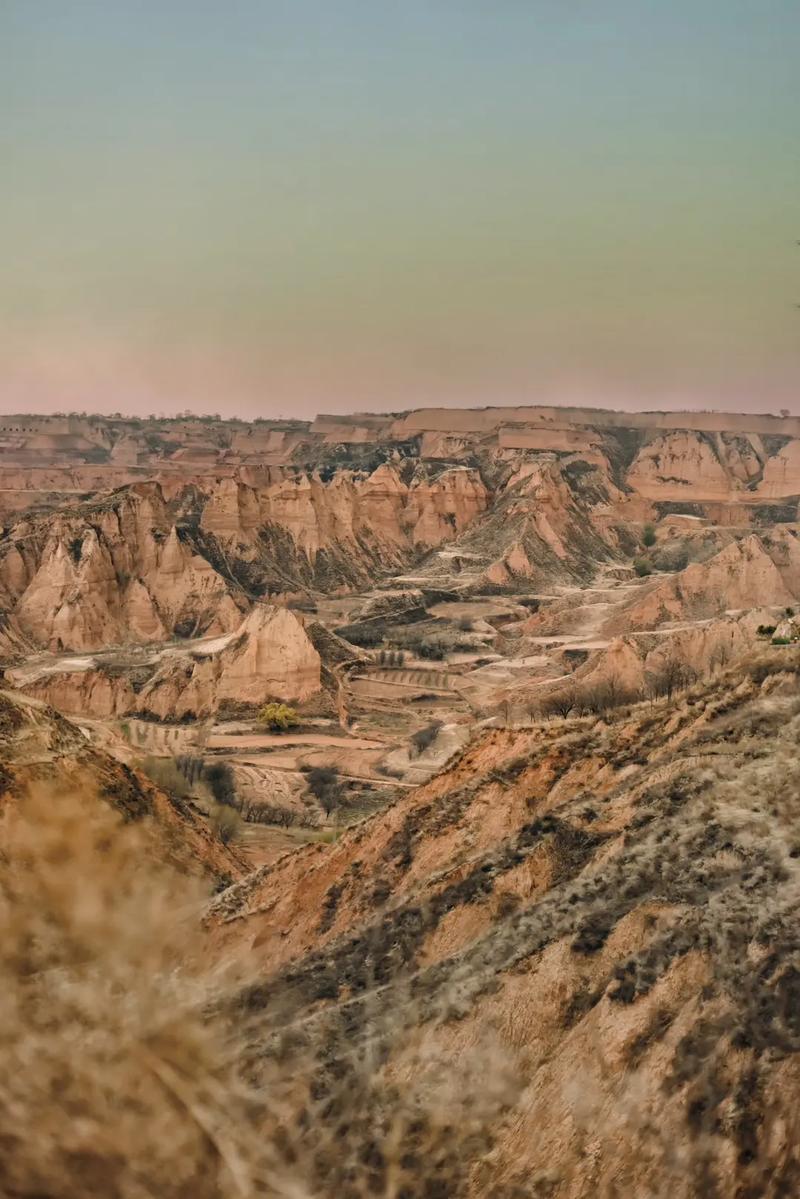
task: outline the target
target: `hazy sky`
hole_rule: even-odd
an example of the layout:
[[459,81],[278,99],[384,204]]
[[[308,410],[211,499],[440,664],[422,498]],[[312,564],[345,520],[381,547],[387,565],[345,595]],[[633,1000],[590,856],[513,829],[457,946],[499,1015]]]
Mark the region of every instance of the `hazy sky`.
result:
[[800,140],[800,0],[0,0],[0,407],[3,411],[69,409],[171,412],[184,408],[250,416],[411,407],[431,403],[583,402],[629,407],[800,408]]

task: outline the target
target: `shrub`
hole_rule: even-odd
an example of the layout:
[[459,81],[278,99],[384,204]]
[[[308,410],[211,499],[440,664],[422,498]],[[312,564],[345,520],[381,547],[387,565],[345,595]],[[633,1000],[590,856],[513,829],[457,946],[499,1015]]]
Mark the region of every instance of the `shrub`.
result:
[[800,672],[800,663],[796,657],[782,655],[776,656],[768,650],[756,653],[742,661],[741,665],[743,670],[756,684],[761,685],[767,678],[776,673],[788,670],[794,670],[796,674]]
[[338,778],[338,771],[336,767],[332,766],[312,766],[303,768],[303,773],[305,773],[309,790],[318,798],[323,790],[335,783]]
[[216,801],[221,804],[234,805],[236,797],[236,789],[234,773],[230,765],[223,761],[214,761],[204,769],[204,777]]
[[399,779],[403,778],[403,771],[389,765],[380,762],[375,768],[376,773],[386,778]]
[[378,647],[385,639],[386,627],[385,622],[372,622],[368,624],[356,624],[338,627],[335,631],[338,636],[359,648],[369,649]]
[[192,793],[192,787],[186,776],[181,770],[175,759],[158,757],[154,755],[146,755],[134,762],[134,766],[149,778],[160,789],[180,798],[188,798]]
[[684,570],[689,565],[689,550],[684,544],[656,549],[653,558],[653,564],[657,569],[674,573]]
[[202,780],[204,773],[204,764],[201,758],[191,755],[180,755],[174,759],[176,766],[184,778],[190,785],[194,786]]
[[757,635],[763,637],[770,637],[774,634],[776,627],[775,625],[769,625],[763,624],[758,626],[757,631]]
[[628,688],[623,685],[620,680],[612,676],[606,679],[602,679],[595,683],[588,683],[581,688],[578,694],[578,708],[585,713],[603,714],[613,708],[622,706],[636,701],[638,696]]
[[418,656],[427,660],[436,660],[440,661],[444,659],[448,650],[442,639],[435,639],[431,638],[419,642],[416,648]]
[[555,716],[566,718],[577,705],[577,692],[575,686],[568,686],[549,693],[536,703],[536,709],[539,715],[544,718]]
[[382,650],[377,654],[377,663],[382,666],[393,667],[398,667],[402,665],[404,659],[404,655],[402,651],[390,650]]
[[633,565],[635,573],[638,577],[644,577],[649,576],[652,572],[652,567],[650,563],[646,558],[639,557],[634,560]]
[[656,533],[653,525],[648,523],[644,527],[641,540],[643,546],[649,548],[655,545],[656,541]]
[[400,645],[415,653],[421,658],[431,660],[443,660],[447,654],[455,651],[472,649],[474,645],[473,638],[461,635],[448,629],[426,632],[408,629],[397,632],[393,639]]
[[283,731],[297,726],[299,722],[296,710],[284,703],[270,702],[263,707],[258,715],[258,722],[265,726],[271,731]]
[[661,663],[653,670],[647,672],[646,679],[647,691],[651,698],[663,696],[670,698],[676,691],[685,689],[697,680],[697,671],[692,667],[673,658],[668,658]]
[[308,790],[318,801],[328,816],[340,805],[342,789],[337,768],[333,766],[313,766],[303,769],[306,775]]
[[226,845],[232,841],[240,834],[242,821],[238,812],[232,807],[224,803],[219,803],[214,807],[209,818],[209,822],[213,831],[222,843]]
[[411,745],[417,757],[432,745],[442,727],[442,721],[435,720],[417,731],[411,736],[410,741]]

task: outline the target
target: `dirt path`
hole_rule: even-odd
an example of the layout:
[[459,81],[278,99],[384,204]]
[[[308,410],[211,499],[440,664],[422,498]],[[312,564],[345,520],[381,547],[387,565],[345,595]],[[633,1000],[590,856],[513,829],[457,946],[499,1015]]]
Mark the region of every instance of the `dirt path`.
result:
[[[567,596],[574,595],[577,601],[574,610],[579,614],[577,623],[563,641],[578,648],[584,642],[584,648],[602,648],[609,643],[603,632],[610,617],[636,598],[638,594],[652,586],[653,580],[649,576],[640,580],[622,582],[612,579],[604,581],[602,573],[594,586],[586,588],[576,587],[565,588],[563,594]],[[610,594],[619,598],[591,600],[593,595],[607,596]]]
[[269,749],[277,746],[296,747],[310,746],[319,747],[329,747],[350,750],[385,749],[384,741],[324,734],[285,733],[281,734],[253,733],[236,734],[212,733],[207,742],[208,749]]
[[[230,755],[226,760],[251,769],[261,769],[291,774],[301,774],[297,765],[286,761],[276,761],[271,758],[261,759],[257,757]],[[416,787],[416,783],[402,781],[388,776],[357,774],[337,769],[337,779],[374,785],[407,788]]]

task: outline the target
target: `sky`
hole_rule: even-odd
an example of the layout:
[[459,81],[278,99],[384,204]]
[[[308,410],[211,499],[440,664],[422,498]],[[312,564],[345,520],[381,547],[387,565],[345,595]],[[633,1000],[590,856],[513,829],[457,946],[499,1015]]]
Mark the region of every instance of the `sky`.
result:
[[794,0],[223,0],[0,0],[0,410],[172,413],[186,409],[247,417],[514,403],[576,403],[625,408],[706,408],[800,412],[800,133],[800,2]]

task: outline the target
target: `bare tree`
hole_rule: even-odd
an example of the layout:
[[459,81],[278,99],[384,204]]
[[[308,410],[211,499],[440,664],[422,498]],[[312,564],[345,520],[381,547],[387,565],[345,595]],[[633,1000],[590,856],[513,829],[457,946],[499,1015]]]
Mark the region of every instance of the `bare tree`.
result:
[[733,655],[732,650],[732,645],[728,642],[719,642],[715,647],[710,657],[710,666],[712,671],[721,670],[731,661]]
[[662,660],[658,667],[646,673],[646,683],[648,693],[652,699],[664,696],[670,699],[675,692],[686,688],[697,680],[697,672],[694,668],[672,656]]
[[640,694],[628,686],[617,675],[613,674],[593,682],[590,678],[579,691],[577,705],[578,709],[585,713],[603,714],[611,709],[636,702],[640,698]]
[[539,710],[542,717],[559,716],[565,719],[576,706],[577,694],[574,685],[570,685],[552,692],[543,697],[539,704]]

